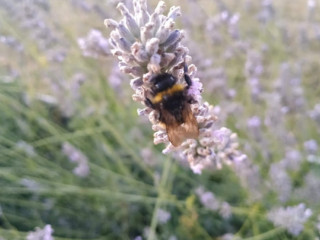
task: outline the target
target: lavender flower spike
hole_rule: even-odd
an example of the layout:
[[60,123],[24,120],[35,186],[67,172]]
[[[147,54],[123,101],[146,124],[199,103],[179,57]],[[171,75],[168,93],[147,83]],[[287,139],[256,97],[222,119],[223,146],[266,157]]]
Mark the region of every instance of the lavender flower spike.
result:
[[92,29],[85,38],[79,38],[78,40],[78,44],[82,50],[84,56],[95,58],[104,57],[106,57],[110,55],[109,44],[107,40],[103,37],[101,32],[97,30],[93,29]]
[[148,12],[147,7],[146,0],[133,0],[134,11],[130,12],[128,8],[122,3],[119,3],[117,7],[124,18],[118,22],[111,19],[105,19],[105,25],[112,29],[109,41],[112,54],[118,58],[120,70],[125,73],[130,74],[133,78],[130,84],[135,91],[133,95],[133,100],[144,104],[145,100],[145,95],[148,90],[148,84],[152,77],[157,74],[166,72],[171,74],[177,78],[179,83],[184,83],[184,65],[188,65],[187,72],[192,81],[192,86],[188,89],[188,93],[196,102],[191,105],[192,112],[197,121],[200,133],[198,139],[189,139],[185,141],[178,147],[174,147],[169,141],[166,131],[160,123],[158,112],[148,107],[138,110],[138,115],[148,115],[154,131],[154,144],[165,143],[166,147],[162,153],[176,152],[178,156],[188,160],[191,168],[194,172],[200,174],[203,168],[210,166],[219,167],[223,163],[228,163],[238,160],[244,159],[245,155],[238,151],[237,136],[228,129],[224,128],[219,129],[215,123],[217,118],[214,113],[214,107],[203,101],[201,96],[202,88],[202,84],[199,79],[195,77],[197,69],[195,65],[191,64],[191,56],[188,55],[188,48],[182,45],[181,41],[184,37],[184,32],[178,29],[174,29],[176,18],[181,15],[180,8],[175,6],[171,7],[167,16],[163,15],[165,8],[165,3],[161,0],[155,9],[153,13]]
[[276,208],[272,209],[268,214],[268,218],[275,226],[279,226],[288,229],[286,230],[292,234],[292,235],[297,236],[303,231],[304,227],[304,223],[311,217],[312,213],[311,209],[306,208],[305,204],[301,203],[299,205],[286,207],[285,209],[284,207]]
[[43,229],[37,227],[34,232],[29,232],[26,238],[28,240],[54,240],[53,236],[52,238],[52,233],[54,232],[51,226],[52,225],[46,224]]

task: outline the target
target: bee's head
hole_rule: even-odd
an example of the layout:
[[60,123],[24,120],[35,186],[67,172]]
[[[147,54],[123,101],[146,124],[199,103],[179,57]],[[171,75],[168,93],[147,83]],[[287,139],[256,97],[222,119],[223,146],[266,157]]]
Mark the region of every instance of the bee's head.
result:
[[168,89],[172,87],[177,81],[177,80],[172,74],[166,73],[161,73],[163,74],[154,75],[156,76],[152,77],[151,81],[150,81],[152,85],[151,88],[154,93],[157,93]]

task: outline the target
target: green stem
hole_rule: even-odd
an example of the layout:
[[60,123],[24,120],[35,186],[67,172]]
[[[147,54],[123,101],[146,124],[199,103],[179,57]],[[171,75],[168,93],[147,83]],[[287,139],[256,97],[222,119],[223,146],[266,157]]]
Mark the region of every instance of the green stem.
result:
[[152,217],[150,228],[150,231],[147,240],[157,240],[155,231],[158,221],[157,215],[158,211],[158,210],[163,202],[163,200],[162,198],[165,192],[165,188],[169,175],[171,164],[171,159],[167,158],[164,164],[164,168],[161,180],[160,185],[158,189],[158,197],[156,201]]
[[253,237],[247,238],[242,239],[245,240],[259,240],[272,239],[276,239],[276,237],[274,237],[284,231],[284,229],[279,227],[280,228],[276,228],[261,234]]

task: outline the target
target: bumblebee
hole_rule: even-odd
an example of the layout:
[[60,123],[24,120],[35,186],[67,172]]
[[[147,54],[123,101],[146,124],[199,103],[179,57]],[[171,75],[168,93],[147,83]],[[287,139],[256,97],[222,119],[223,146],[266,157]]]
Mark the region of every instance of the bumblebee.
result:
[[190,105],[196,101],[191,96],[187,94],[188,90],[192,86],[192,81],[190,77],[187,73],[187,68],[185,65],[184,70],[184,77],[186,84],[177,83],[177,79],[172,74],[166,73],[158,74],[151,78],[150,83],[150,96],[145,98],[145,104],[155,110],[159,112],[159,121],[165,125],[168,137],[173,146],[178,147],[185,140],[191,138],[197,138],[199,134],[198,124],[195,117],[192,112]]

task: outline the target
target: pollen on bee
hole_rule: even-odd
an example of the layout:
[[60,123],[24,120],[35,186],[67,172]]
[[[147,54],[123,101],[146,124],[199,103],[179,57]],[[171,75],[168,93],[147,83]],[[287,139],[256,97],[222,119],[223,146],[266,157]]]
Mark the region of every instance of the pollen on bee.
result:
[[162,91],[156,94],[155,97],[151,100],[153,104],[155,104],[161,102],[164,96],[169,95],[169,96],[176,92],[178,92],[184,90],[185,86],[182,84],[176,84],[174,85],[170,88],[164,91]]

